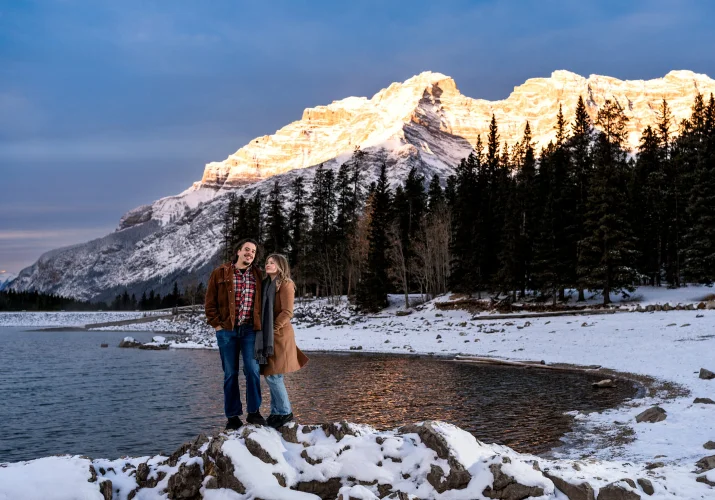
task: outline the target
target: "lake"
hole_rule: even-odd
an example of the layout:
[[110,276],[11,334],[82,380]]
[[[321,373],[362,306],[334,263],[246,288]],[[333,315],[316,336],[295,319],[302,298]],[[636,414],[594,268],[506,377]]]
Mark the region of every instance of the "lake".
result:
[[[170,453],[181,444],[202,432],[209,433],[224,427],[221,365],[217,350],[185,350],[149,351],[116,347],[123,337],[129,335],[148,342],[154,334],[137,332],[29,331],[23,328],[0,327],[0,462],[27,460],[54,454],[83,454],[94,458],[151,455],[161,452]],[[632,384],[621,384],[615,389],[595,391],[590,384],[599,379],[596,375],[460,363],[439,358],[384,355],[308,353],[312,361],[301,371],[285,376],[297,423],[307,424],[342,420],[370,424],[382,430],[432,418],[454,423],[486,442],[504,444],[522,452],[539,454],[559,445],[559,438],[571,429],[571,418],[563,413],[571,410],[596,411],[614,407],[637,393]],[[264,382],[262,414],[269,414],[269,391]]]

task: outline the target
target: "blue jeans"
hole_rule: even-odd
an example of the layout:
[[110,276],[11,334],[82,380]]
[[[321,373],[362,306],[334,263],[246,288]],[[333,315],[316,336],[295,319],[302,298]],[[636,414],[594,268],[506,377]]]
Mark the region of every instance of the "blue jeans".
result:
[[273,415],[287,415],[292,413],[291,407],[287,392],[284,383],[284,379],[282,374],[278,374],[274,375],[266,375],[265,379],[268,384],[270,391],[270,413]]
[[243,359],[243,370],[246,380],[246,396],[248,413],[258,412],[262,401],[261,394],[259,364],[254,358],[255,333],[251,324],[236,326],[236,330],[218,330],[216,334],[224,375],[224,406],[226,418],[242,415],[242,407],[238,377],[239,377],[239,354]]

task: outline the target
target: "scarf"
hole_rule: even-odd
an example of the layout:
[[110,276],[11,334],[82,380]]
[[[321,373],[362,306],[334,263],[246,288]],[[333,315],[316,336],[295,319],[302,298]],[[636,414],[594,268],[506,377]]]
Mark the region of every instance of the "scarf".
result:
[[276,282],[269,277],[263,280],[262,288],[261,307],[262,307],[261,322],[262,322],[260,334],[256,334],[254,357],[260,365],[264,365],[268,362],[267,358],[274,355],[274,308],[276,292]]

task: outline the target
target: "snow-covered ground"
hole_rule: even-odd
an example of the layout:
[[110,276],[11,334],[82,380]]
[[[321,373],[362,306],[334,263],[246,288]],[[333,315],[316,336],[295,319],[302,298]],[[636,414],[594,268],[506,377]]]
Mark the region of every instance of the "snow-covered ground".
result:
[[[296,333],[298,345],[304,350],[406,353],[492,357],[510,360],[542,360],[549,364],[601,365],[605,369],[648,377],[644,381],[649,389],[645,397],[632,400],[618,408],[599,413],[572,413],[576,429],[564,438],[564,446],[538,459],[542,468],[558,469],[561,476],[576,483],[586,480],[596,489],[622,478],[648,478],[654,483],[655,493],[651,498],[715,498],[715,489],[697,480],[715,482],[715,470],[695,473],[697,461],[715,452],[704,447],[706,442],[715,440],[715,404],[694,403],[695,398],[715,399],[715,381],[698,378],[701,367],[715,372],[715,309],[633,312],[595,315],[493,319],[459,310],[439,310],[434,303],[448,299],[447,295],[404,312],[401,296],[391,296],[391,307],[374,316],[356,316],[345,302],[332,304],[322,301],[303,302],[296,307]],[[635,295],[642,304],[699,304],[712,290],[704,286],[676,290],[641,288]],[[201,324],[202,318],[176,322],[170,330],[165,321],[150,328],[154,331],[180,331],[191,333],[182,341],[172,341],[172,347],[215,347],[213,332]],[[460,433],[461,451],[471,457],[508,454],[512,461],[522,464],[534,459],[499,447],[475,444]],[[657,404],[667,412],[667,419],[655,423],[636,423],[634,416]],[[291,461],[291,446],[271,435],[263,438],[298,471],[303,471],[305,466]],[[456,493],[423,497],[419,485],[413,485],[419,498],[483,498],[470,489],[472,496]],[[316,444],[316,455],[335,456],[337,445],[331,442],[332,447]],[[482,469],[487,462],[470,459],[464,462],[474,482],[481,472],[469,468],[479,462]],[[204,498],[253,498],[211,491]],[[566,498],[547,486],[541,498]],[[513,476],[528,482],[526,468],[515,467]],[[360,460],[375,463],[373,451],[365,451]],[[350,493],[354,498],[377,498],[356,490]],[[234,452],[246,454],[243,441],[238,440]],[[277,498],[310,498],[295,492]],[[373,468],[374,475],[366,475],[367,482],[383,477]],[[131,326],[148,330],[152,323]],[[642,484],[631,490],[643,494]],[[251,471],[257,474],[265,472],[260,466]],[[370,431],[367,439],[375,439],[376,431]],[[372,496],[378,490],[369,485]],[[138,498],[165,498],[147,495]],[[0,468],[0,481],[6,469]],[[623,305],[633,306],[632,300]]]
[[144,312],[0,312],[0,327],[14,327],[21,326],[34,327],[82,327],[87,324],[99,323],[125,320],[143,317]]

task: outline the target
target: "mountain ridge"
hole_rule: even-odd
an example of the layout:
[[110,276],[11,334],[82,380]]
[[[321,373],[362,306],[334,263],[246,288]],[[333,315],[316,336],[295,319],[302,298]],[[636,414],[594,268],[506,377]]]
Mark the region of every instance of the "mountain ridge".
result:
[[617,100],[628,117],[627,145],[633,151],[645,126],[654,123],[660,101],[667,99],[676,122],[688,117],[696,93],[715,93],[715,81],[704,75],[685,70],[672,71],[659,79],[627,81],[600,75],[582,76],[559,69],[546,78],[533,78],[518,86],[505,100],[491,101],[462,96],[453,79],[440,73],[424,72],[401,83],[394,83],[370,97],[350,97],[304,110],[302,117],[270,135],[255,138],[222,161],[207,163],[201,179],[185,191],[136,208],[122,215],[116,232],[90,242],[48,252],[18,275],[10,286],[15,289],[36,289],[84,299],[105,300],[124,288],[139,294],[151,287],[165,294],[177,280],[181,285],[188,279],[204,279],[218,260],[221,220],[229,192],[250,196],[257,190],[265,192],[275,179],[284,187],[297,175],[305,176],[309,183],[318,164],[333,169],[349,159],[357,146],[365,153],[364,169],[367,180],[375,179],[380,165],[386,162],[391,183],[401,182],[411,167],[430,178],[434,173],[445,179],[462,158],[467,156],[480,136],[485,137],[493,113],[498,121],[501,141],[511,145],[520,140],[528,120],[537,149],[555,138],[554,124],[560,104],[567,122],[571,122],[579,94],[583,96],[593,119],[607,98]]

